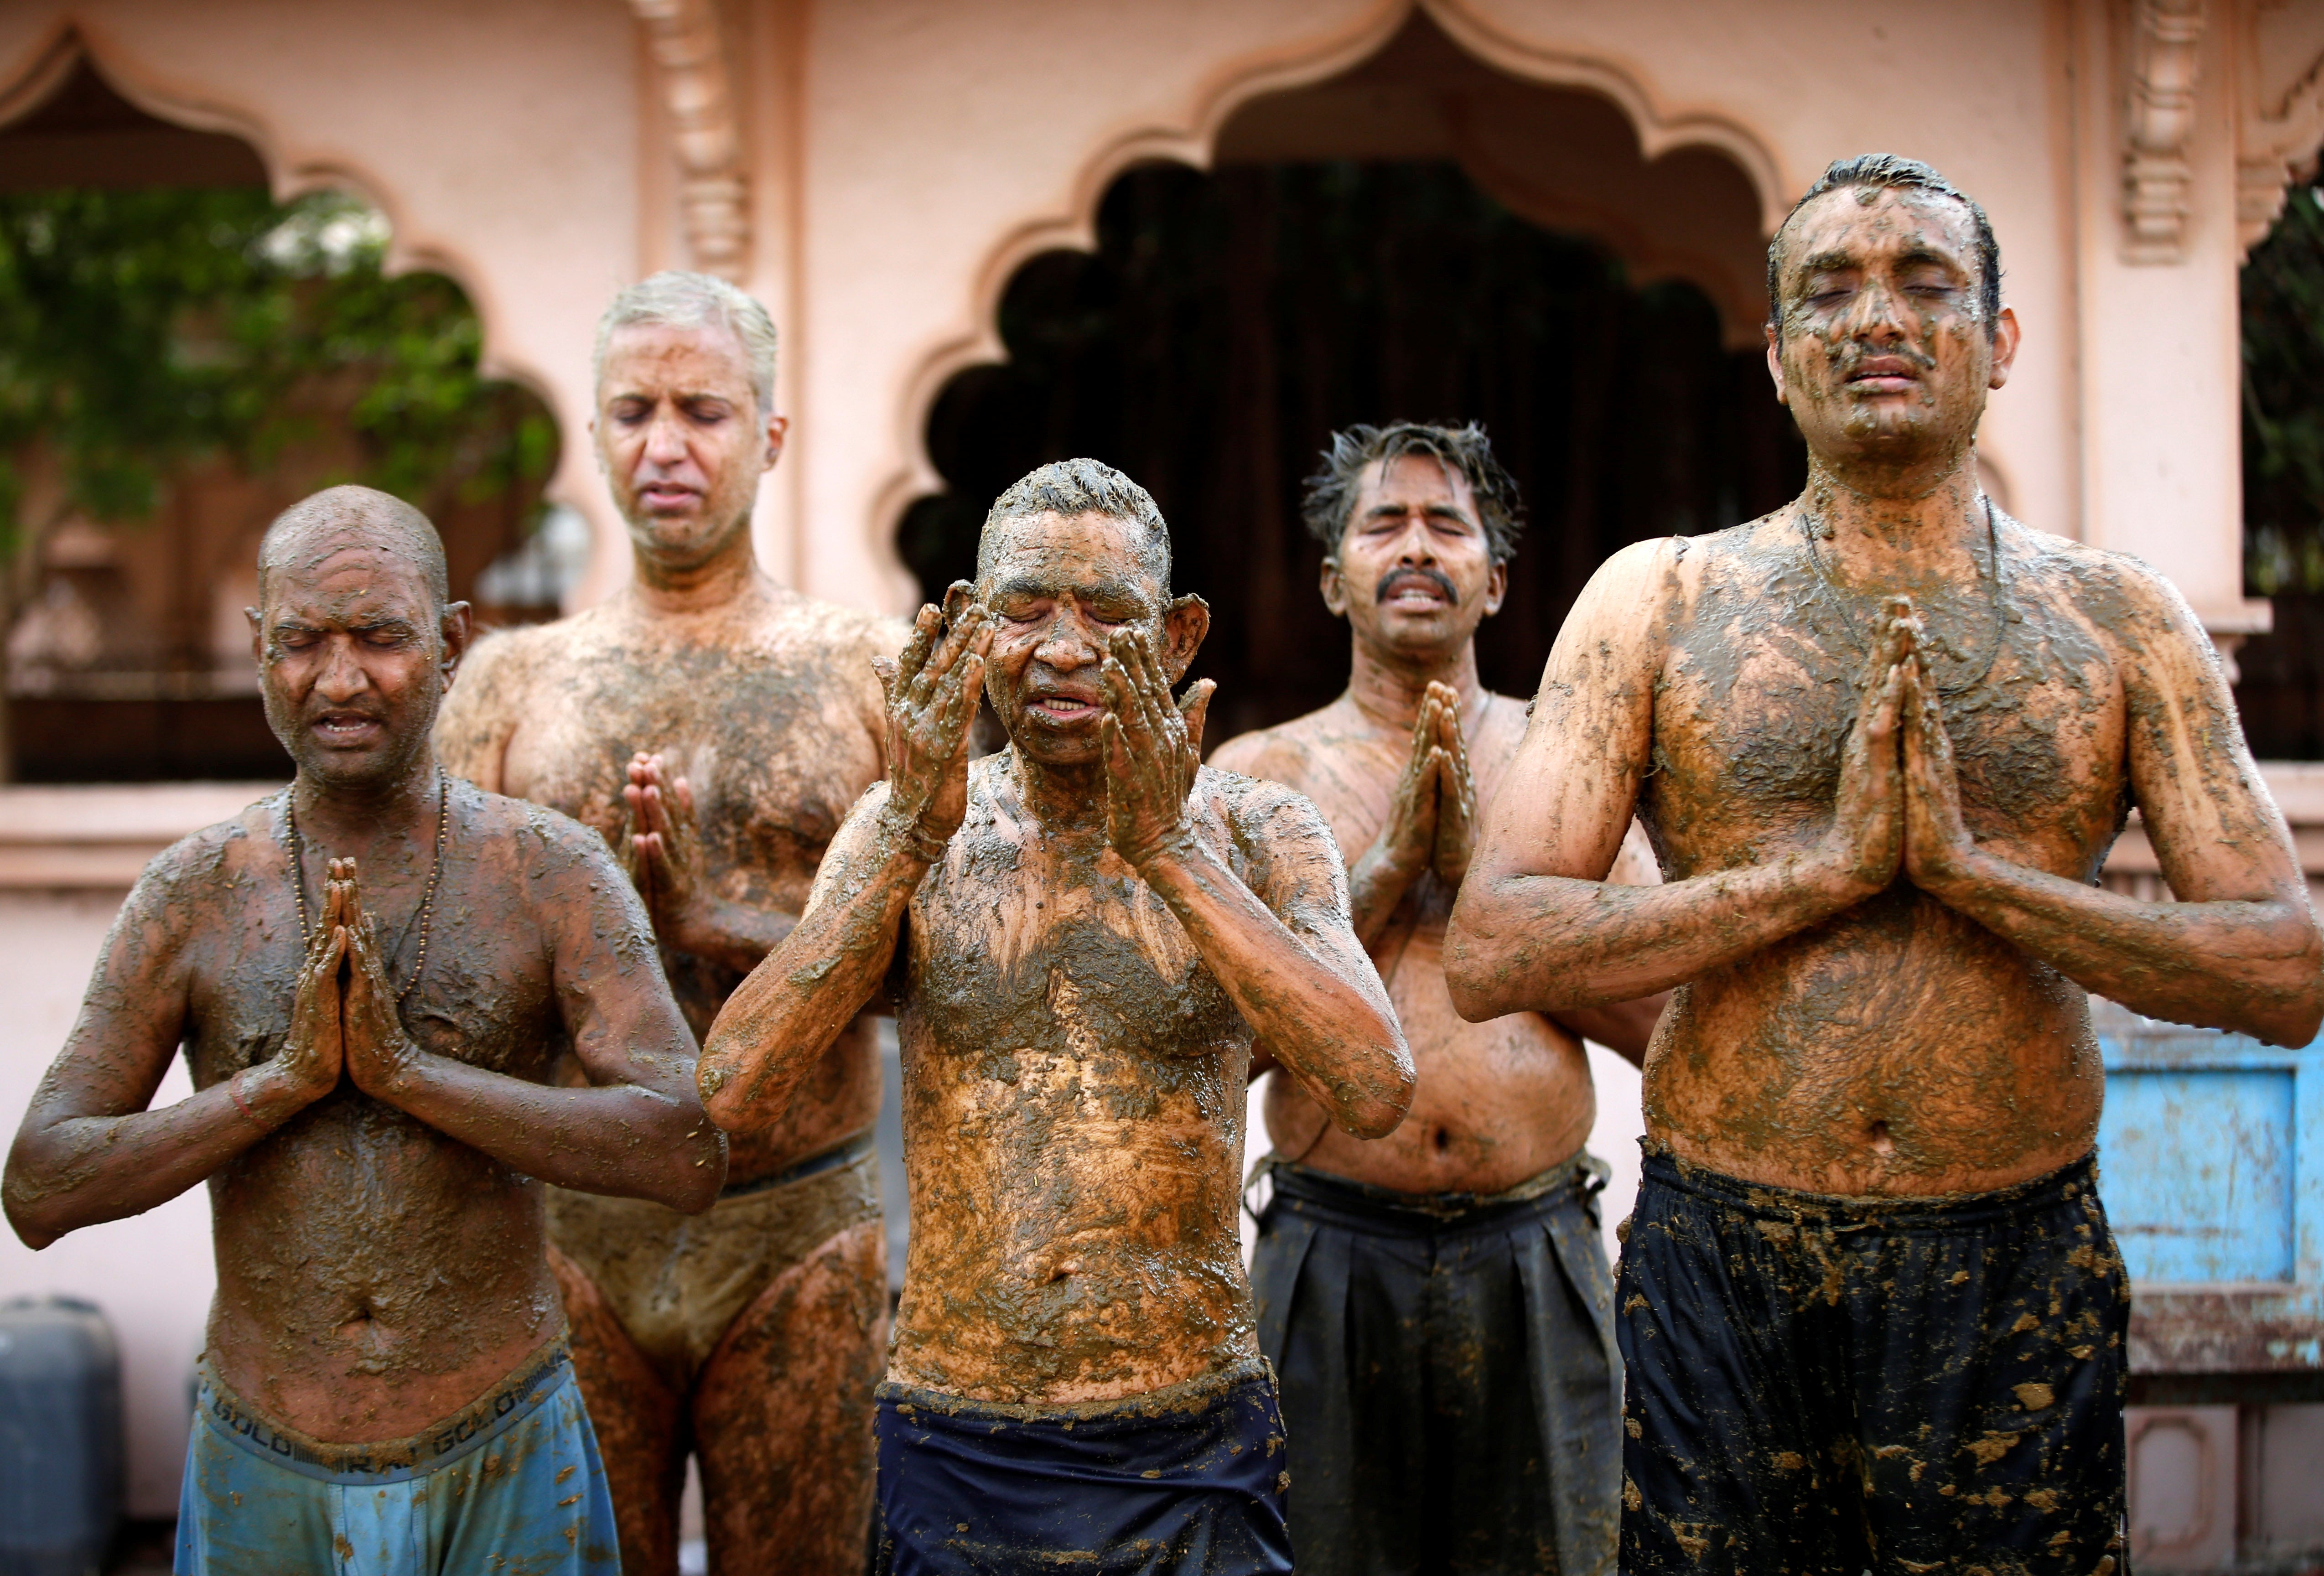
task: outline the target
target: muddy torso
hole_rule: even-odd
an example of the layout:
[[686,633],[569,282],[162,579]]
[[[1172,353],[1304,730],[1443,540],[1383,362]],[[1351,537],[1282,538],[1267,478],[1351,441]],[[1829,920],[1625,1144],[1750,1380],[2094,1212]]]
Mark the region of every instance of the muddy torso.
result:
[[[384,1439],[410,1433],[485,1388],[562,1324],[558,1290],[544,1261],[541,1185],[355,1088],[345,1076],[337,1089],[216,1174],[209,1183],[218,1281],[208,1347],[224,1382],[280,1421],[328,1439]],[[455,782],[449,837],[424,973],[401,1009],[407,1032],[422,1049],[526,1080],[544,1081],[566,1038],[552,978],[555,945],[538,917],[535,888],[572,866],[577,830]],[[189,902],[215,906],[215,922],[194,927],[181,960],[189,999],[183,1041],[196,1086],[206,1088],[277,1054],[289,1029],[301,946],[279,794],[196,843]],[[420,948],[416,916],[430,861],[425,848],[366,859],[362,877],[394,990],[402,990]],[[327,849],[307,849],[309,910],[318,913]]]
[[[1565,1161],[1585,1141],[1596,1112],[1587,1055],[1579,1039],[1539,1014],[1524,1013],[1471,1025],[1454,1011],[1444,981],[1442,945],[1453,893],[1429,871],[1409,888],[1372,951],[1412,1050],[1417,1079],[1413,1106],[1402,1126],[1383,1139],[1359,1140],[1333,1125],[1286,1074],[1269,1074],[1264,1111],[1276,1154],[1323,1171],[1407,1192],[1498,1192]],[[1352,866],[1377,841],[1411,748],[1411,730],[1383,728],[1345,696],[1324,709],[1232,746],[1236,766],[1309,796],[1327,819],[1344,860]],[[1524,705],[1493,696],[1469,731],[1468,748],[1481,812],[1488,808],[1526,728]]]
[[[732,902],[796,915],[803,907],[823,853],[851,805],[882,772],[881,696],[870,659],[900,650],[907,632],[896,624],[771,588],[718,613],[684,618],[641,616],[626,595],[571,619],[498,637],[481,651],[486,718],[460,707],[447,728],[493,727],[500,791],[552,806],[601,831],[618,854],[628,828],[627,766],[638,750],[663,753],[670,778],[687,777],[696,797],[703,868],[716,891]],[[878,1105],[878,1065],[868,1020],[844,1032],[784,1120],[761,1133],[733,1136],[729,1176],[735,1184],[779,1171],[871,1126]],[[698,1042],[744,974],[733,966],[663,946],[664,969]],[[446,741],[447,760],[467,763],[461,743]]]
[[[1991,1188],[2047,1172],[2083,1154],[2093,1142],[2103,1079],[2083,991],[2053,970],[1913,887],[1902,873],[1886,892],[1681,989],[1664,1018],[1646,1069],[1649,1133],[1688,1158],[1743,1177],[1821,1191],[1938,1194]],[[1813,844],[1828,827],[1877,598],[1844,594],[1820,578],[1788,514],[1684,544],[1660,615],[1665,650],[1653,703],[1655,747],[1638,807],[1670,880],[1774,861]],[[2004,524],[1999,647],[1987,584],[1920,602],[1958,767],[1964,822],[1979,844],[2001,858],[2079,881],[2091,880],[2130,808],[2120,658],[2106,631],[2125,624],[2112,569],[2070,544]]]
[[[890,1378],[949,1393],[1010,1403],[1101,1399],[1136,1394],[1222,1369],[1256,1351],[1237,1227],[1249,1028],[1167,906],[1093,831],[1067,836],[1036,825],[1020,804],[1005,752],[973,763],[966,822],[913,899],[898,961],[905,1142],[913,1229]],[[1192,798],[1195,833],[1256,889],[1246,802],[1277,790],[1205,770]]]

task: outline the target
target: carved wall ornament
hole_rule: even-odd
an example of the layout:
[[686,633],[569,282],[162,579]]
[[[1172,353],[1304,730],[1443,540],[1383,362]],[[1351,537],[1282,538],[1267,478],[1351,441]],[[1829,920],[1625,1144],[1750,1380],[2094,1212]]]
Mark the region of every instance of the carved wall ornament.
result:
[[2175,263],[2184,257],[2185,231],[2191,203],[2193,175],[2189,155],[2196,122],[2200,46],[2205,22],[2204,0],[2135,0],[2135,32],[2130,41],[2128,89],[2125,127],[2125,260],[2143,263]]
[[631,0],[632,10],[644,26],[660,77],[665,107],[672,122],[678,169],[680,220],[691,268],[739,283],[748,271],[752,236],[736,107],[715,0]]
[[2287,189],[2293,180],[2315,177],[2319,145],[2324,143],[2324,53],[2310,60],[2284,92],[2268,92],[2264,42],[2255,13],[2247,16],[2239,40],[2243,60],[2239,76],[2243,88],[2237,127],[2236,219],[2238,249],[2245,253],[2267,235],[2282,209]]

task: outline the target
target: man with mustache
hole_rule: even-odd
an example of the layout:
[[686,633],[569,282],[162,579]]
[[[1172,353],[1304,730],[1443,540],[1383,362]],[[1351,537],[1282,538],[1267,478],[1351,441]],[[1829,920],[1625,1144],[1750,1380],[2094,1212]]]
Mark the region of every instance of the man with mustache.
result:
[[[623,858],[651,917],[665,967],[696,1035],[706,1034],[728,994],[794,922],[825,849],[850,806],[881,774],[884,723],[872,661],[902,643],[902,625],[807,598],[772,583],[755,563],[750,525],[760,481],[780,455],[788,420],[774,409],[776,330],[761,304],[723,280],[669,272],[621,292],[600,321],[597,347],[597,457],[631,535],[635,577],[616,597],[570,618],[484,641],[446,709],[438,741],[448,766],[485,788],[549,805],[597,828]],[[690,1218],[641,1201],[553,1194],[550,1231],[575,1331],[576,1362],[603,1442],[629,1576],[674,1576],[687,1457],[699,1459],[712,1571],[836,1576],[860,1571],[872,1504],[871,1399],[886,1349],[887,1258],[871,1130],[879,1103],[879,1063],[868,1018],[838,1033],[787,1119],[735,1141],[726,1192],[706,1215]]]
[[[2304,1045],[2324,1015],[2324,949],[2283,820],[2259,784],[2209,641],[2176,591],[2137,561],[2028,530],[1981,492],[1973,446],[1988,391],[2005,383],[2020,341],[1982,208],[1925,164],[1871,154],[1832,165],[1770,243],[1768,365],[1812,457],[1806,491],[1777,513],[1708,537],[1641,542],[1600,569],[1560,633],[1508,788],[1489,813],[1447,935],[1452,999],[1469,1016],[1586,1006],[1676,986],[1645,1068],[1649,1153],[1615,1289],[1626,1375],[1624,1571],[2116,1572],[2121,1569],[2127,1285],[2098,1201],[2091,1152],[2104,1086],[2086,991],[2150,1015]],[[2097,887],[2099,864],[2135,805],[2178,901],[2144,903]],[[1655,842],[1665,883],[1646,888],[1606,879],[1635,807]]]
[[[882,1567],[902,1575],[1042,1569],[1241,1573],[1291,1570],[1282,1516],[1283,1442],[1273,1380],[1258,1350],[1237,1230],[1246,1068],[1259,1044],[1350,1135],[1372,1138],[1395,1129],[1411,1098],[1411,1064],[1385,992],[1349,925],[1345,881],[1326,827],[1295,793],[1199,766],[1207,682],[1172,700],[1209,622],[1199,597],[1170,595],[1167,528],[1144,489],[1093,460],[1044,465],[1001,494],[984,524],[976,578],[926,609],[889,682],[889,771],[838,832],[799,924],[733,996],[706,1046],[701,1084],[715,1119],[737,1133],[779,1120],[826,1043],[885,984],[899,1010],[912,1241],[894,1351],[878,1404]],[[990,697],[1010,747],[972,763],[967,737],[980,690]]]
[[[453,780],[432,754],[429,731],[469,637],[467,604],[447,604],[443,549],[426,518],[386,494],[343,486],[313,495],[273,521],[259,551],[259,606],[249,611],[268,719],[298,769],[291,787],[159,855],[124,905],[69,1041],[26,1114],[5,1171],[6,1212],[29,1245],[146,1210],[208,1180],[218,1273],[178,1525],[179,1572],[329,1571],[388,1576],[492,1571],[612,1574],[617,1568],[611,1505],[569,1358],[544,1234],[544,1184],[706,1209],[724,1180],[724,1138],[697,1105],[688,1035],[652,954],[645,915],[597,836],[566,818]],[[147,1106],[182,1044],[198,1092],[161,1111]],[[584,1075],[573,1087],[550,1080],[560,1050]]]
[[[1215,765],[1280,782],[1314,799],[1349,861],[1352,921],[1385,980],[1415,1055],[1415,1107],[1393,1136],[1351,1142],[1288,1077],[1270,1078],[1266,1097],[1271,1184],[1252,1267],[1262,1345],[1280,1375],[1291,1466],[1290,1523],[1303,1572],[1323,1576],[1420,1570],[1611,1571],[1618,1520],[1618,1360],[1611,1340],[1612,1293],[1596,1211],[1604,1169],[1582,1150],[1597,1109],[1582,1034],[1640,1058],[1659,1002],[1464,1022],[1446,996],[1442,957],[1443,927],[1469,863],[1479,808],[1490,804],[1525,728],[1526,706],[1479,683],[1473,635],[1501,604],[1520,523],[1517,493],[1481,429],[1400,424],[1336,433],[1306,491],[1305,522],[1325,545],[1323,599],[1352,630],[1349,689],[1325,709],[1223,745]],[[1648,862],[1628,879],[1653,880]]]

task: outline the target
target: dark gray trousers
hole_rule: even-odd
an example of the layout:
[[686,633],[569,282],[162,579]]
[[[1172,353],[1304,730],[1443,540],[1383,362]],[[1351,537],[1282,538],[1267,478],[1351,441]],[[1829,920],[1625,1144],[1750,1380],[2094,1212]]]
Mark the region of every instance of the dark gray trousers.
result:
[[1293,1551],[1301,1576],[1498,1576],[1540,1572],[1611,1576],[1620,1516],[1619,1372],[1612,1326],[1612,1284],[1600,1235],[1593,1174],[1583,1161],[1498,1196],[1402,1194],[1276,1162],[1252,1268],[1261,1346],[1278,1373],[1289,1466],[1288,1511]]

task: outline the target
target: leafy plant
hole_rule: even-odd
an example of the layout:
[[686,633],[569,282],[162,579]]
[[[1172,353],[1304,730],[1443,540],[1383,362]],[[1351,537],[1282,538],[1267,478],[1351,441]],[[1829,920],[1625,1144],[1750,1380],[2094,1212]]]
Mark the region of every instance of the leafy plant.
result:
[[317,430],[327,410],[340,407],[363,446],[365,462],[349,476],[428,506],[492,496],[545,477],[554,460],[557,434],[544,411],[524,391],[479,377],[480,326],[456,284],[439,275],[384,276],[385,228],[377,214],[346,196],[325,192],[280,205],[256,189],[72,190],[0,196],[0,551],[19,550],[51,521],[23,519],[24,466],[36,442],[57,462],[62,493],[56,512],[125,523],[149,517],[174,468],[215,455],[255,469]]
[[2296,185],[2273,233],[2251,252],[2241,277],[2242,401],[2246,583],[2255,595],[2324,592],[2324,190]]

